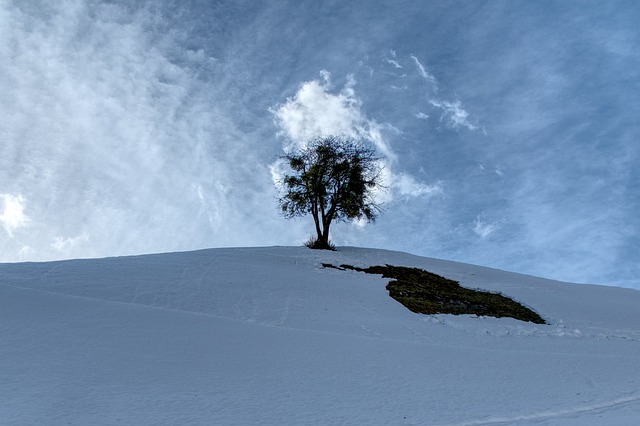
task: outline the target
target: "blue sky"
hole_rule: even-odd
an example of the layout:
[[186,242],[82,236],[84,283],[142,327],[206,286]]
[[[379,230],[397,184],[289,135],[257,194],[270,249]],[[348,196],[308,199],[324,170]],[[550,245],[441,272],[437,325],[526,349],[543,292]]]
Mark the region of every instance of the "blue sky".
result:
[[570,281],[640,287],[640,142],[640,6],[634,1],[268,1],[128,1],[70,0],[62,2],[1,0],[0,9],[0,261],[104,256],[221,246],[298,245],[313,232],[310,218],[288,221],[278,216],[272,179],[280,172],[277,160],[283,149],[321,133],[342,132],[372,144],[384,159],[388,191],[381,195],[386,209],[374,225],[348,223],[332,228],[335,243],[393,249]]

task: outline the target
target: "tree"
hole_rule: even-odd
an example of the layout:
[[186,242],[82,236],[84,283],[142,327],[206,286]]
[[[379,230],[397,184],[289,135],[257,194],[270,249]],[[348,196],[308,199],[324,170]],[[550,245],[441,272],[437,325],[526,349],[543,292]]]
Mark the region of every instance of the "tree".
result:
[[310,213],[314,220],[317,238],[311,239],[307,245],[312,248],[332,249],[329,239],[329,230],[332,222],[353,219],[374,221],[379,208],[373,199],[373,190],[381,186],[380,177],[380,162],[374,151],[353,140],[335,136],[312,139],[303,149],[289,152],[283,156],[293,173],[285,176],[279,183],[284,194],[278,201],[282,214],[287,218],[302,216]]

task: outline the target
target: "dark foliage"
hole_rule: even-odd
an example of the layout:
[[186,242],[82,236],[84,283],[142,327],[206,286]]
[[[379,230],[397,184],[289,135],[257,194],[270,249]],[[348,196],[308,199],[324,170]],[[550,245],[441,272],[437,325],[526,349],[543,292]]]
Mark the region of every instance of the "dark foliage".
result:
[[285,195],[279,199],[280,212],[287,218],[291,218],[311,214],[314,220],[317,237],[306,245],[311,248],[334,249],[329,240],[329,230],[332,222],[356,219],[374,220],[379,209],[372,197],[372,190],[380,186],[380,165],[374,151],[354,141],[339,137],[332,136],[313,140],[304,148],[284,155],[293,173],[284,177],[280,185]]

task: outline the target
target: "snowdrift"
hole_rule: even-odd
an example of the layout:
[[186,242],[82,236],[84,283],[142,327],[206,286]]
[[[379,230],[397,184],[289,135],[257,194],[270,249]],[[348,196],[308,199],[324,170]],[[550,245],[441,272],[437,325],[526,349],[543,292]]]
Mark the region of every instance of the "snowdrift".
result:
[[[103,259],[0,265],[0,397],[0,424],[97,425],[127,424],[208,425],[356,424],[477,425],[503,424],[640,425],[640,292],[628,289],[564,283],[480,267],[381,250],[345,248],[333,253],[294,247],[224,249]],[[500,292],[537,311],[549,324],[538,325],[505,318],[414,314],[386,295],[386,280],[378,276],[321,267],[322,263],[349,264],[361,267],[388,264],[418,267],[460,282],[462,286]]]

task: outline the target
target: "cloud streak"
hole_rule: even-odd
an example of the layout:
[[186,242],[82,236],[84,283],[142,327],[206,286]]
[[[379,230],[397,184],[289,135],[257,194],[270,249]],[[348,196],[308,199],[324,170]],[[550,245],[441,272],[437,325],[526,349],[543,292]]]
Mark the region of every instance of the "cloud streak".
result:
[[436,92],[438,91],[438,82],[436,78],[428,72],[425,66],[420,62],[416,56],[412,55],[410,57],[413,61],[416,67],[419,74],[430,86],[433,91]]

